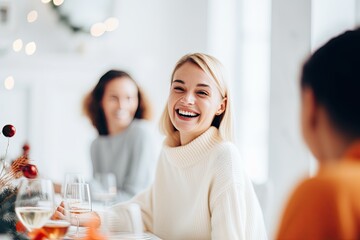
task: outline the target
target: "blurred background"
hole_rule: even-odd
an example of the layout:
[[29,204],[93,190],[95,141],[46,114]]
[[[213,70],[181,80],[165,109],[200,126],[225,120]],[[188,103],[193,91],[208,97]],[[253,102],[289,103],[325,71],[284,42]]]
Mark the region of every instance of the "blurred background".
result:
[[[30,143],[30,156],[36,163],[41,174],[61,182],[66,172],[78,171],[90,177],[91,171],[89,144],[96,136],[96,132],[82,113],[81,103],[85,94],[90,91],[103,73],[112,68],[120,69],[130,72],[148,94],[155,110],[154,129],[158,127],[158,120],[165,106],[169,87],[171,71],[178,59],[186,53],[203,52],[216,56],[225,65],[231,85],[235,109],[237,142],[248,172],[255,185],[264,213],[270,237],[276,228],[283,204],[291,190],[301,177],[312,175],[316,170],[316,163],[302,141],[299,125],[299,95],[298,78],[301,64],[308,55],[331,37],[355,26],[360,22],[360,0],[146,0],[0,0],[0,125],[13,124],[18,131],[10,141],[8,160],[21,155],[23,143]],[[3,136],[0,140],[0,155],[5,152],[7,141]],[[159,147],[163,137],[159,134]]]

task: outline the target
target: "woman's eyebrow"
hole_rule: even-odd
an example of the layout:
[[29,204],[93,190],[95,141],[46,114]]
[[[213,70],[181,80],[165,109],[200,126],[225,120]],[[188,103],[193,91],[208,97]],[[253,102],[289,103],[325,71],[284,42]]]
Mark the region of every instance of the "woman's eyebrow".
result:
[[[211,90],[211,86],[207,84],[201,83],[200,83],[196,85],[198,86],[196,87],[203,87],[210,88]],[[175,83],[176,82],[181,84],[185,84],[186,83],[182,80],[177,79],[175,80],[171,83]]]
[[184,84],[186,83],[182,80],[179,80],[177,79],[172,82],[172,83],[176,82],[179,83]]
[[201,84],[197,84],[198,87],[204,87],[211,88],[210,85],[199,83]]

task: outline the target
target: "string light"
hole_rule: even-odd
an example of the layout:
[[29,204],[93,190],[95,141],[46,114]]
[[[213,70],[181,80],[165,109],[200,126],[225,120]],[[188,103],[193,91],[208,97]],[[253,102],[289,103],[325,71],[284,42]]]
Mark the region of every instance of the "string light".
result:
[[13,89],[15,84],[15,79],[14,81],[13,75],[12,77],[11,75],[7,77],[4,82],[4,86],[7,90],[11,90]]
[[64,0],[53,0],[54,5],[57,6],[61,6],[59,5],[63,4]]
[[13,45],[13,50],[16,52],[22,51],[21,50],[23,46],[23,41],[21,39],[17,39],[13,42],[12,47]]
[[28,55],[32,55],[34,54],[36,50],[36,46],[35,42],[28,42],[30,43],[26,44],[25,49],[25,53]]
[[27,20],[30,24],[31,23],[37,20],[38,16],[38,15],[37,11],[33,10],[29,12],[27,16]]
[[91,35],[95,37],[98,37],[102,35],[106,30],[106,25],[103,23],[97,23],[93,24],[90,30]]
[[110,32],[115,30],[118,27],[119,23],[118,19],[114,17],[110,17],[112,18],[108,18],[107,21],[106,19],[104,23],[106,27],[106,31]]

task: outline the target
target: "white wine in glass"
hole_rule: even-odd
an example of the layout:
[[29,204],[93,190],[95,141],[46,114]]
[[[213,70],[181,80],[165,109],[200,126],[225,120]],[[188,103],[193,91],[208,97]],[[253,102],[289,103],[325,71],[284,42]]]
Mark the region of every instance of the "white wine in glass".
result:
[[53,214],[55,205],[54,200],[54,191],[52,182],[50,180],[42,179],[23,179],[21,183],[18,191],[16,200],[15,205],[15,210],[18,217],[22,224],[26,227],[28,231],[32,231],[33,229],[40,228],[46,223]]
[[91,201],[89,184],[85,183],[69,183],[71,184],[67,184],[65,188],[66,190],[64,195],[66,208],[70,212],[72,216],[69,217],[75,217],[77,225],[76,236],[77,237],[78,237],[79,227],[79,217],[78,215],[85,213],[91,212],[92,210],[92,205]]

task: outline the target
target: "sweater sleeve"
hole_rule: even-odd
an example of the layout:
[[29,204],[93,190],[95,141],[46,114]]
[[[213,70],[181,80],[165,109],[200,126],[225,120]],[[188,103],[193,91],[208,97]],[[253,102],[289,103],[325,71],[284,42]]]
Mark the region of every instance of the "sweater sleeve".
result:
[[156,150],[158,146],[155,146],[156,142],[152,132],[147,125],[144,125],[139,127],[133,132],[131,136],[134,140],[132,145],[131,162],[125,177],[125,181],[121,192],[122,196],[122,200],[127,200],[134,196],[137,193],[149,186],[152,181],[156,162],[157,158]]
[[212,192],[210,198],[211,224],[212,230],[211,234],[212,239],[267,240],[266,230],[262,213],[259,203],[251,182],[249,178],[246,174],[237,148],[232,144],[227,143],[220,146],[219,155],[214,163],[214,169],[216,169],[216,174],[212,186]]
[[255,240],[266,240],[267,238],[266,231],[261,210],[251,184],[250,180],[248,180],[245,185],[232,183],[227,187],[225,189],[214,202],[212,210],[211,222],[212,228],[212,239]]
[[[144,229],[142,230],[152,232],[153,221],[152,206],[152,187],[149,188],[139,193],[133,198],[130,200],[125,202],[121,202],[111,206],[107,212],[100,214],[102,225],[108,228],[109,231],[117,232],[121,231],[125,231],[129,232],[133,231],[134,224],[137,224],[138,228],[140,223]],[[130,204],[136,204],[140,207],[141,213],[141,219],[135,219],[129,208]]]

